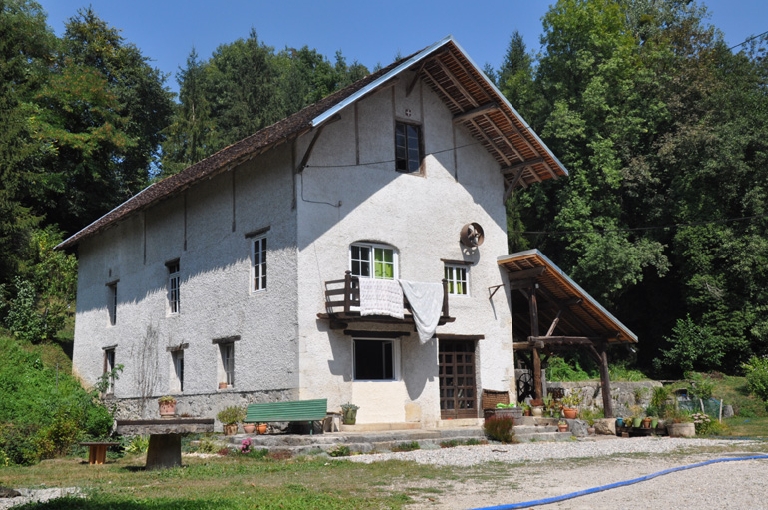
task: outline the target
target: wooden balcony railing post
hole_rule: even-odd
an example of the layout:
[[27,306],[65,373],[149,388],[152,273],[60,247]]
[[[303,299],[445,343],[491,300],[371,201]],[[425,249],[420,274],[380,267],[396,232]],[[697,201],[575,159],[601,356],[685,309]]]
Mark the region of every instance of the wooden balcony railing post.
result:
[[444,294],[443,299],[442,315],[445,317],[449,317],[449,311],[448,286],[448,282],[447,278],[442,280],[443,286],[443,290]]
[[352,279],[350,270],[345,271],[344,288],[344,313],[349,313],[351,308],[350,303],[352,289],[351,286]]

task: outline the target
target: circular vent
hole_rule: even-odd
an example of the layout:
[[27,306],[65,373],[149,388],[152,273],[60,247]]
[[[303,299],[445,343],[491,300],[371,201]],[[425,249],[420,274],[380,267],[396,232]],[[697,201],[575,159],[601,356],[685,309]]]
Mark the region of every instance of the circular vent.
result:
[[469,223],[462,227],[460,236],[462,244],[473,249],[483,244],[484,240],[484,229],[477,223]]

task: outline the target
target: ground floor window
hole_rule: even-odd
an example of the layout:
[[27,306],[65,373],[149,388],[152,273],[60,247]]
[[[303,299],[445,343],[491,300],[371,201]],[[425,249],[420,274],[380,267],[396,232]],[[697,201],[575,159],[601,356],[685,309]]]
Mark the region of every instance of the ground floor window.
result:
[[399,339],[353,339],[354,359],[354,380],[399,380]]
[[171,381],[170,388],[172,392],[184,392],[184,350],[178,350],[173,352],[172,353],[172,357],[173,369],[171,375]]
[[115,362],[115,348],[104,348],[104,366],[103,373],[107,378],[107,387],[105,393],[110,394],[114,394],[114,384],[115,380],[113,371],[116,367]]

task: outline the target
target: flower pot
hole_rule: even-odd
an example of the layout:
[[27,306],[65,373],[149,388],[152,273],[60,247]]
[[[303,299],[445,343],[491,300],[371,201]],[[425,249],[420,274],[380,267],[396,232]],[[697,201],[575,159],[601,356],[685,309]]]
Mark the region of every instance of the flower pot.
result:
[[238,426],[237,422],[232,424],[224,424],[223,428],[224,430],[224,434],[228,436],[237,434],[238,430]]
[[562,411],[564,418],[569,419],[576,419],[578,412],[579,411],[575,408],[570,408],[564,407],[563,406]]
[[351,409],[343,409],[343,413],[342,418],[343,424],[348,425],[354,425],[356,422],[356,415],[357,409]]
[[647,417],[642,420],[642,427],[645,428],[651,428],[651,425],[652,421],[650,417]]
[[261,435],[266,433],[267,431],[267,424],[265,423],[259,423],[257,427],[257,433]]
[[667,428],[669,436],[674,437],[695,437],[695,427],[694,423],[690,422],[688,423],[676,423],[668,424]]
[[534,406],[532,409],[532,416],[535,417],[541,417],[543,413],[543,408],[539,406]]
[[253,423],[244,423],[243,425],[243,429],[245,433],[250,434],[254,433],[257,429],[257,425]]
[[225,382],[220,382],[218,386],[219,389],[226,389],[228,388],[228,384]]
[[176,402],[159,402],[159,413],[161,417],[168,416],[174,416],[176,413]]
[[617,417],[615,421],[615,425],[617,429],[624,426],[623,418],[621,417]]
[[641,426],[642,422],[642,418],[638,417],[637,418],[633,418],[632,422],[632,426],[636,428],[642,427]]
[[658,419],[654,418],[651,421],[651,428],[657,428],[658,424]]

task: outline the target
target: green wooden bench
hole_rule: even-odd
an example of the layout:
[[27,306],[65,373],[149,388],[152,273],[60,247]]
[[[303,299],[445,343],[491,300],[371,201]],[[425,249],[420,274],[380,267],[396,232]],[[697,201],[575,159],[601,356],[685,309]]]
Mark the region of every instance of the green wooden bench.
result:
[[283,422],[306,421],[310,422],[310,434],[312,434],[312,421],[325,420],[327,412],[327,399],[315,399],[311,400],[286,401],[263,403],[254,403],[247,406],[247,415],[244,421],[257,423],[274,422]]

